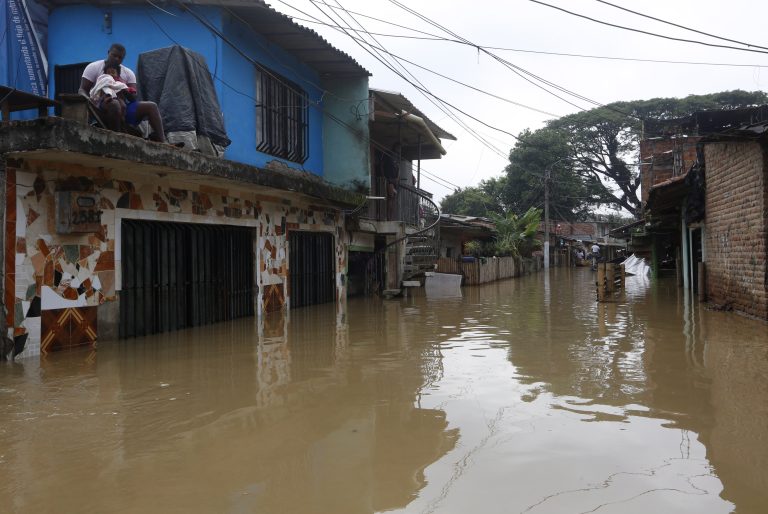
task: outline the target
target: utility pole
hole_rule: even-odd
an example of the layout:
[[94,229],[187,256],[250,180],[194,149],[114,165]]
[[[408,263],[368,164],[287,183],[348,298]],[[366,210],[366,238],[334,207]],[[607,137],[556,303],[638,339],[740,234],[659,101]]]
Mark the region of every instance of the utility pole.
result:
[[549,191],[550,171],[550,167],[546,167],[544,175],[544,213],[545,217],[544,248],[544,268],[548,270],[550,266],[549,257],[550,236],[549,223]]

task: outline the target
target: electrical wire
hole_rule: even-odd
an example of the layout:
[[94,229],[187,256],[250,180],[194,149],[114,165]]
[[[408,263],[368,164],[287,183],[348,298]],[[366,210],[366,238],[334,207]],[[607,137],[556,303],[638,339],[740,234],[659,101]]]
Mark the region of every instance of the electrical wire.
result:
[[500,47],[486,46],[484,48],[501,51],[506,51],[544,55],[584,58],[623,61],[667,64],[684,65],[693,65],[710,66],[764,68],[768,67],[768,65],[756,64],[719,63],[713,62],[691,61],[660,60],[653,59],[622,57],[593,55],[552,52]]
[[[334,122],[350,131],[355,136],[365,143],[373,146],[391,156],[395,155],[386,146],[368,137],[362,135],[359,130],[345,122],[326,110],[317,102],[308,99],[308,102],[313,104],[317,109]],[[455,189],[461,187],[427,171],[422,167],[421,172],[425,174],[425,178],[438,185],[447,189]],[[151,15],[147,15],[151,20],[170,41],[177,45],[179,44]],[[230,85],[220,78],[216,77],[220,82],[235,92],[256,102],[257,101],[253,96],[238,90]],[[212,31],[213,34],[221,39],[227,44],[232,44],[226,38],[219,35]],[[251,58],[246,58],[251,62]],[[202,66],[198,62],[197,66]]]
[[[345,34],[349,36],[362,48],[376,59],[382,64],[422,93],[429,101],[463,128],[473,137],[501,157],[505,157],[504,152],[497,148],[474,131],[453,113],[446,109],[446,105],[456,108],[434,94],[412,74],[406,69],[401,67],[413,80],[408,79],[404,74],[397,70],[382,56],[378,52],[370,50],[356,38],[350,36],[344,27],[339,26]],[[323,1],[310,0],[315,7],[333,22],[335,23],[334,19],[319,6],[318,3],[328,4]]]
[[514,73],[524,80],[541,89],[549,94],[574,107],[580,110],[586,110],[585,108],[549,90],[545,87],[526,77],[510,63],[506,64],[493,54],[464,38],[427,17],[410,8],[395,0],[390,0],[390,2],[431,25],[442,30],[468,45],[477,48],[478,52],[482,51],[503,64]]
[[[426,67],[401,56],[391,52],[382,47],[368,44],[372,47],[377,49],[378,51],[383,52],[396,59],[440,77],[501,101],[545,115],[555,118],[559,118],[561,116],[524,104],[517,102],[490,92],[446,75]],[[338,27],[329,23],[321,23],[324,25],[339,31],[342,30]],[[349,35],[350,38],[360,41],[364,40]],[[359,33],[360,31],[353,29],[349,29]],[[443,39],[446,41],[451,41],[453,40]]]
[[424,15],[406,6],[397,0],[389,0],[390,2],[420,19],[425,22],[474,47],[506,66],[506,67],[525,80],[535,85],[549,94],[558,98],[581,110],[587,110],[582,107],[572,102],[549,90],[540,84],[536,84],[531,80],[522,75],[526,75],[545,84],[569,95],[597,106],[602,107],[628,117],[641,119],[630,113],[625,112],[610,105],[606,105],[586,97],[536,75],[506,60],[470,41]]
[[595,0],[598,2],[615,8],[627,12],[646,18],[666,24],[692,32],[725,41],[759,49],[768,50],[768,47],[748,43],[723,37],[695,29],[648,15],[602,0]]
[[710,47],[736,50],[755,53],[768,54],[768,51],[749,48],[743,48],[727,45],[723,45],[688,39],[674,37],[615,24],[570,11],[563,8],[546,3],[539,0],[528,0],[534,3],[538,4],[587,20],[604,25],[652,36],[675,41],[696,44]]
[[326,89],[321,85],[307,78],[301,73],[293,67],[285,63],[266,45],[262,44],[261,39],[263,35],[257,31],[253,26],[240,16],[227,5],[225,4],[225,0],[219,0],[219,6],[225,10],[234,18],[249,29],[252,32],[258,36],[255,41],[264,51],[274,58],[275,61],[282,67],[295,73],[299,80],[316,88],[320,91],[323,96],[327,95],[332,96],[340,101],[351,102],[358,102],[367,101],[369,98],[359,99],[355,99],[343,97],[332,91]]
[[[665,64],[734,67],[766,68],[768,65],[760,64],[746,64],[699,61],[685,61],[631,57],[624,57],[558,52],[485,45],[476,45],[455,39],[444,37],[378,18],[350,11],[354,14],[375,20],[379,22],[423,34],[428,36],[412,36],[408,35],[376,32],[370,32],[373,36],[441,42],[449,42],[471,47],[492,50],[555,56],[594,59]],[[292,19],[307,23],[320,25],[339,30],[335,25],[315,19],[311,19],[291,16]]]
[[[453,119],[471,135],[477,138],[480,142],[488,147],[501,156],[503,156],[502,152],[486,141],[484,141],[473,133],[472,129],[465,125],[462,121],[457,119],[453,114],[446,111],[445,107],[441,107],[434,103],[436,99],[438,101],[443,102],[442,100],[435,96],[435,100],[432,99],[427,97],[430,102],[436,105],[440,110]],[[432,96],[434,96],[425,87],[416,85],[411,81],[410,81],[386,62],[386,60],[376,55],[371,51],[366,48],[358,41],[356,41],[357,44],[380,62],[386,67],[408,82],[423,94],[427,93]],[[335,26],[347,35],[350,35],[344,28],[335,23],[333,19],[313,2],[314,6],[333,22]],[[286,6],[314,19],[318,19],[313,16],[298,8],[289,4],[283,0],[278,0]],[[325,5],[329,5],[327,3],[323,2]]]
[[[506,157],[506,153],[499,149],[478,132],[470,127],[448,109],[441,109],[444,113],[448,115],[463,128],[469,132],[473,137],[482,143],[491,150],[496,152],[502,159]],[[409,71],[405,66],[398,62],[400,68],[415,80],[420,85],[426,88],[423,82],[419,81],[414,74]],[[348,15],[364,30],[367,30],[352,15]],[[375,37],[371,38],[380,46],[382,46]],[[343,9],[344,9],[339,0],[335,0],[338,5]],[[444,107],[443,102],[439,99],[436,100]],[[389,53],[386,49],[383,49],[384,52]]]
[[[389,0],[394,4],[432,25],[437,27],[462,41],[470,46],[477,47],[477,45],[465,39],[446,28],[411,9],[394,0]],[[473,116],[443,99],[436,97],[447,105],[453,108],[462,114],[487,127],[510,136],[516,140],[521,141],[518,136],[507,131],[491,125]],[[642,119],[632,114],[622,111],[611,106],[605,106],[600,103],[568,90],[557,85],[554,85],[568,93],[585,99],[597,106],[601,106],[625,116],[637,119]],[[510,68],[520,76],[521,73],[513,64],[486,50],[482,50],[486,53],[501,63]],[[548,93],[555,96],[581,110],[587,110],[582,107],[567,100],[561,97],[555,93],[536,83],[536,86],[541,88]],[[317,19],[283,0],[277,0],[281,3],[294,10],[312,18]],[[418,90],[428,94],[432,94],[431,92],[411,82],[411,85]],[[545,80],[521,68],[517,67],[524,72],[529,74],[535,78]],[[531,83],[535,83],[526,77],[522,77]],[[401,74],[395,71],[402,78],[407,81]],[[373,53],[366,49],[369,54]],[[350,36],[353,40],[356,38]],[[548,81],[546,81],[551,84],[555,84]],[[344,32],[349,36],[348,32]],[[502,157],[506,158],[506,154]]]

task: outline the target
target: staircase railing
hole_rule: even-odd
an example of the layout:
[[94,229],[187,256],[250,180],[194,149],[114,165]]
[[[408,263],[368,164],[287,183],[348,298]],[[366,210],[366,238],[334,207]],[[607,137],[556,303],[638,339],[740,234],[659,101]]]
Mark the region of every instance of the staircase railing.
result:
[[[406,261],[401,280],[409,280],[421,276],[426,270],[433,270],[438,256],[439,248],[439,234],[440,210],[438,206],[432,199],[430,194],[419,189],[401,184],[398,188],[398,210],[401,216],[406,213],[410,213],[409,217],[404,215],[400,220],[413,227],[417,227],[416,231],[397,238],[373,253],[367,264],[367,271],[372,283],[380,284],[380,289],[384,289],[386,270],[384,254],[393,246],[406,241]],[[377,211],[381,215],[381,208]],[[413,202],[414,197],[418,200]]]

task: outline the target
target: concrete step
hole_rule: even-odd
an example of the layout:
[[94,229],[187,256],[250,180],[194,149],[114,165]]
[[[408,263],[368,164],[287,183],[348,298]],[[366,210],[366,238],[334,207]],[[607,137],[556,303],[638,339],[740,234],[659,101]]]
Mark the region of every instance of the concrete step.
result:
[[385,299],[390,299],[398,296],[402,294],[402,290],[400,289],[387,289],[383,291],[382,292],[382,296],[383,295]]

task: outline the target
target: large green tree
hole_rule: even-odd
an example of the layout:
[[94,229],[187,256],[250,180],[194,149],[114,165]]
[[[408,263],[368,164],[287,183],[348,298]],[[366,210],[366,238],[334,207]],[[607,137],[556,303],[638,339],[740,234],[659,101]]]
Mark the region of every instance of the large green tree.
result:
[[508,209],[504,196],[507,178],[502,176],[481,181],[478,186],[474,187],[461,188],[443,198],[441,202],[441,209],[443,213],[471,216],[488,217],[493,214],[505,215]]
[[[507,168],[509,194],[508,201],[514,203],[516,198],[524,198],[520,190],[528,186],[514,178],[515,173],[525,175],[520,170],[532,175],[543,173],[543,167],[564,154],[566,158],[558,162],[557,169],[564,175],[570,174],[580,180],[584,189],[579,195],[568,194],[564,196],[582,196],[589,205],[610,205],[624,209],[635,216],[639,215],[641,206],[639,194],[640,181],[638,161],[639,143],[644,134],[653,135],[671,119],[687,116],[699,110],[744,108],[768,103],[768,95],[762,91],[750,92],[736,90],[706,95],[692,95],[685,98],[660,98],[627,102],[617,102],[550,121],[545,128],[529,133],[524,133],[510,155],[510,164]],[[584,210],[585,205],[573,205],[570,210],[576,218]],[[519,205],[512,208],[520,214],[526,206],[524,201]],[[560,183],[565,184],[565,178],[561,178]]]
[[533,132],[526,130],[520,136],[520,140],[526,142],[516,146],[510,153],[510,163],[505,169],[507,179],[503,197],[505,203],[511,211],[521,215],[532,207],[542,207],[545,199],[544,177],[549,171],[549,203],[552,217],[572,221],[584,218],[594,205],[601,203],[602,199],[601,192],[595,180],[580,176],[573,172],[568,141],[554,130],[541,130]]

